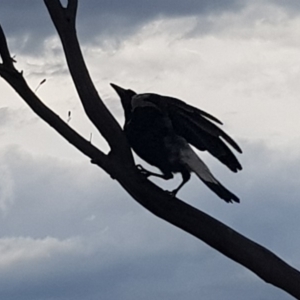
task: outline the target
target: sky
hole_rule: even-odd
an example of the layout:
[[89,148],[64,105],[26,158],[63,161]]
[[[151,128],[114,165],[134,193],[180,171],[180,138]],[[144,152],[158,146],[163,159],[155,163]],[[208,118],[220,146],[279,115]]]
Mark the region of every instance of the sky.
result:
[[[177,97],[214,115],[224,122],[222,128],[234,138],[243,150],[243,154],[237,155],[244,169],[235,175],[205,153],[197,153],[203,158],[217,178],[229,189],[240,197],[242,203],[229,205],[212,193],[194,176],[178,195],[183,200],[223,222],[242,234],[266,247],[296,268],[300,269],[299,203],[300,153],[299,113],[300,109],[300,5],[298,0],[277,1],[273,0],[195,0],[177,1],[173,0],[147,1],[86,0],[79,1],[77,31],[89,70],[100,95],[118,121],[123,124],[123,112],[118,97],[109,85],[110,82],[141,92],[152,92]],[[280,290],[265,283],[255,275],[195,238],[149,213],[126,194],[116,182],[65,141],[33,113],[7,83],[0,79],[0,298],[18,300],[173,299],[204,299],[287,300],[293,298]],[[43,79],[47,81],[35,91],[42,100],[66,121],[71,110],[70,125],[105,152],[109,150],[105,142],[86,118],[69,75],[60,43],[43,2],[35,0],[2,0],[0,4],[0,22],[7,36],[11,53],[17,61],[16,68],[21,71],[34,91]],[[167,190],[178,185],[179,175],[171,182],[154,181]]]

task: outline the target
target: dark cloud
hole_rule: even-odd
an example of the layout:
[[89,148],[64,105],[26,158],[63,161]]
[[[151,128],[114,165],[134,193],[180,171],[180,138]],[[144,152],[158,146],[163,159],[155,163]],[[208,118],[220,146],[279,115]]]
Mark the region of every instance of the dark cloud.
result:
[[116,0],[111,1],[107,0],[98,1],[92,0],[87,3],[81,3],[79,17],[84,26],[88,25],[89,30],[95,28],[91,34],[94,35],[100,32],[108,30],[110,26],[115,27],[119,31],[124,25],[130,28],[137,28],[141,26],[145,23],[158,17],[203,16],[209,14],[217,14],[226,11],[240,9],[245,1],[227,0],[222,1],[218,0],[209,1],[205,0],[200,1],[198,0],[178,1],[168,0],[160,1],[156,0],[150,2],[145,0],[141,1],[134,0],[121,2]]
[[[50,262],[43,262],[35,266],[36,271],[30,274],[13,272],[0,277],[1,284],[0,294],[4,299],[21,300],[60,300],[65,299],[84,300],[94,300],[98,299],[109,300],[113,299],[120,300],[142,299],[149,300],[155,299],[176,300],[187,298],[193,300],[200,299],[220,299],[224,300],[239,299],[257,299],[288,300],[290,297],[272,287],[260,283],[245,272],[240,272],[238,265],[232,266],[231,262],[217,255],[199,252],[187,257],[184,252],[178,255],[171,253],[162,253],[158,255],[139,256],[134,258],[128,258],[123,261],[118,260],[107,266],[101,266],[101,260],[99,256],[94,256],[94,261],[72,256],[59,258]],[[214,274],[209,271],[210,268],[219,270]],[[30,275],[30,280],[26,280],[23,275]],[[240,278],[244,278],[244,282],[240,282]],[[11,280],[18,278],[17,282]]]
[[[202,16],[221,13],[225,11],[237,10],[243,6],[245,1],[229,0],[204,0],[172,1],[174,0],[154,1],[149,2],[145,0],[141,1],[133,0],[129,1],[103,0],[99,1],[93,0],[87,1],[79,1],[78,22],[78,30],[82,42],[91,42],[95,37],[100,36],[104,38],[111,38],[122,39],[142,26],[146,23],[158,17],[163,17]],[[0,2],[0,17],[1,23],[7,35],[12,41],[19,52],[38,53],[42,44],[49,36],[54,34],[54,28],[43,2],[39,0],[26,0],[22,1],[14,0],[5,0]]]
[[[77,25],[80,42],[89,44],[96,41],[104,46],[108,42],[115,47],[130,35],[134,33],[148,23],[156,19],[164,19],[180,17],[194,16],[198,18],[198,25],[195,29],[195,34],[200,34],[223,31],[222,25],[216,25],[214,20],[226,13],[239,13],[244,8],[254,3],[250,1],[244,0],[196,0],[178,1],[168,0],[160,1],[156,0],[150,2],[145,0],[141,1],[135,0],[126,1],[108,0],[91,0],[87,1],[79,1],[79,5]],[[57,35],[48,13],[43,2],[39,0],[26,0],[22,1],[14,0],[3,0],[0,4],[0,21],[6,33],[10,40],[11,49],[14,54],[23,53],[38,55],[43,49],[44,41],[51,36]],[[260,4],[268,4],[278,6],[282,9],[291,14],[297,14],[299,10],[299,3],[295,0],[290,0],[285,2],[274,0],[265,0]],[[261,18],[262,11],[259,16],[252,15],[248,18]],[[246,24],[250,20],[245,20]]]
[[[199,33],[210,32],[213,27],[215,31],[223,28],[215,28],[211,16],[216,17],[227,12],[240,12],[243,8],[252,3],[251,1],[243,0],[196,0],[178,1],[168,0],[160,1],[156,0],[150,2],[145,0],[141,1],[135,0],[126,1],[108,0],[91,0],[87,1],[79,1],[78,20],[77,24],[80,40],[84,43],[92,43],[95,39],[99,42],[104,43],[107,39],[117,44],[133,33],[147,23],[158,18],[165,18],[194,16],[198,17],[198,22],[201,29],[196,31]],[[43,2],[39,0],[3,0],[0,4],[0,17],[1,23],[14,49],[14,53],[23,52],[37,55],[36,54],[40,53],[44,42],[48,37],[56,34],[53,25]],[[280,8],[294,14],[298,13],[300,4],[297,0],[282,1],[272,0],[266,0],[261,3],[280,6]]]
[[300,8],[300,2],[296,0],[288,0],[284,1],[276,0],[269,0],[270,3],[277,5],[282,8],[288,11],[289,13],[294,14],[299,14]]
[[5,0],[0,2],[0,22],[13,48],[10,50],[14,53],[27,52],[34,53],[41,49],[41,46],[45,39],[55,32],[49,16],[44,5],[43,1],[35,0],[26,0],[22,1],[14,0]]
[[204,0],[188,0],[183,2],[181,1],[165,0],[161,1],[155,0],[150,2],[145,0],[140,1],[136,0],[124,1],[121,3],[116,0],[102,0],[100,1],[94,0],[87,2],[81,2],[81,8],[84,15],[94,15],[97,11],[99,15],[107,13],[118,15],[134,16],[135,15],[144,20],[148,16],[153,16],[160,14],[174,16],[195,15],[204,14],[210,12],[217,12],[227,10],[235,9],[240,6],[239,1],[233,0],[214,0],[210,1]]
[[[0,235],[6,238],[30,237],[32,243],[37,239],[37,247],[48,243],[45,237],[49,236],[62,242],[75,237],[74,247],[64,252],[49,250],[48,255],[17,261],[11,265],[0,268],[0,298],[22,300],[101,299],[105,300],[116,299],[156,299],[177,300],[185,298],[193,300],[200,299],[240,299],[251,300],[258,299],[287,300],[291,297],[276,288],[268,285],[244,268],[221,255],[196,239],[148,213],[145,209],[136,204],[116,183],[107,178],[103,179],[101,173],[90,165],[76,164],[45,157],[34,157],[15,149],[11,149],[0,157],[1,167],[6,166],[6,175],[13,183],[13,201],[7,204],[7,208],[0,220]],[[179,196],[254,240],[266,246],[296,267],[300,241],[297,229],[299,225],[298,211],[299,179],[299,157],[291,158],[262,146],[243,143],[243,160],[244,170],[239,174],[228,176],[228,171],[213,161],[210,165],[220,180],[241,197],[241,205],[228,205],[218,198],[201,184],[195,177],[184,189]],[[22,248],[22,239],[14,248],[19,253],[26,253],[26,247]],[[12,249],[8,246],[3,254],[7,255]]]

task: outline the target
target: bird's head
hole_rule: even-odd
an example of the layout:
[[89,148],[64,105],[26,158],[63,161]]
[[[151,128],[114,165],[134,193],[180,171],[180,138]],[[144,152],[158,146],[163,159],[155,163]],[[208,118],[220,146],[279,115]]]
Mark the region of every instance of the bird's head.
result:
[[118,86],[112,83],[110,84],[119,96],[121,100],[122,105],[125,113],[125,117],[127,117],[131,112],[132,107],[131,100],[132,102],[132,97],[136,95],[137,94],[133,91],[129,89],[125,89]]

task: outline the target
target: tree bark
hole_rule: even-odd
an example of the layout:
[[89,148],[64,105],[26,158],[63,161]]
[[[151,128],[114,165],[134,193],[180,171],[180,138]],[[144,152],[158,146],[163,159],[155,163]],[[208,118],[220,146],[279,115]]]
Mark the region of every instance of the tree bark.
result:
[[67,7],[63,7],[59,0],[44,0],[50,15],[61,39],[69,69],[82,104],[89,118],[110,145],[111,152],[107,155],[83,138],[46,106],[42,102],[29,88],[22,74],[15,69],[2,28],[0,26],[0,53],[2,60],[0,67],[0,76],[6,80],[32,109],[35,113],[51,126],[64,138],[80,151],[91,159],[92,163],[96,164],[104,170],[113,178],[117,180],[122,186],[137,202],[157,216],[198,238],[226,256],[244,266],[268,283],[280,288],[300,300],[300,272],[290,266],[272,252],[243,236],[215,219],[178,199],[171,196],[149,181],[136,170],[130,149],[122,130],[99,96],[93,84],[85,64],[78,41],[75,28],[77,5],[77,0],[69,0]]

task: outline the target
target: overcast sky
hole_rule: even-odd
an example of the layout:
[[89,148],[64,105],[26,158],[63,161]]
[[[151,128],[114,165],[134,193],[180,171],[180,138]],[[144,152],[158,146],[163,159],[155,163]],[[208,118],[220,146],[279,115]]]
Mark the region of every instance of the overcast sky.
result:
[[[243,150],[243,154],[238,156],[244,168],[242,172],[233,174],[206,154],[200,153],[218,179],[242,199],[240,204],[228,205],[211,192],[194,177],[179,193],[180,198],[211,215],[274,252],[296,268],[300,269],[300,219],[299,186],[300,170],[300,123],[299,119],[300,105],[300,0],[273,1],[225,0],[148,1],[82,0],[79,4],[77,28],[87,64],[101,97],[122,125],[123,117],[119,99],[110,86],[110,82],[141,92],[153,92],[174,96],[211,113],[223,121],[225,130],[236,140]],[[6,82],[0,81],[0,298],[15,300],[140,299],[193,300],[200,299],[289,300],[291,296],[265,283],[249,271],[223,256],[203,243],[152,215],[134,201],[105,173],[89,163],[88,159],[67,143],[47,125],[36,117]],[[58,38],[42,1],[34,0],[1,0],[0,5],[0,22],[7,36],[11,52],[31,87],[35,89],[44,78],[46,82],[36,91],[42,100],[64,119],[68,119],[68,110],[73,114],[69,124],[87,138],[92,137],[92,142],[107,151],[107,146],[84,115],[68,72]],[[174,188],[181,178],[176,176],[175,180],[167,183],[156,181],[164,188]]]

